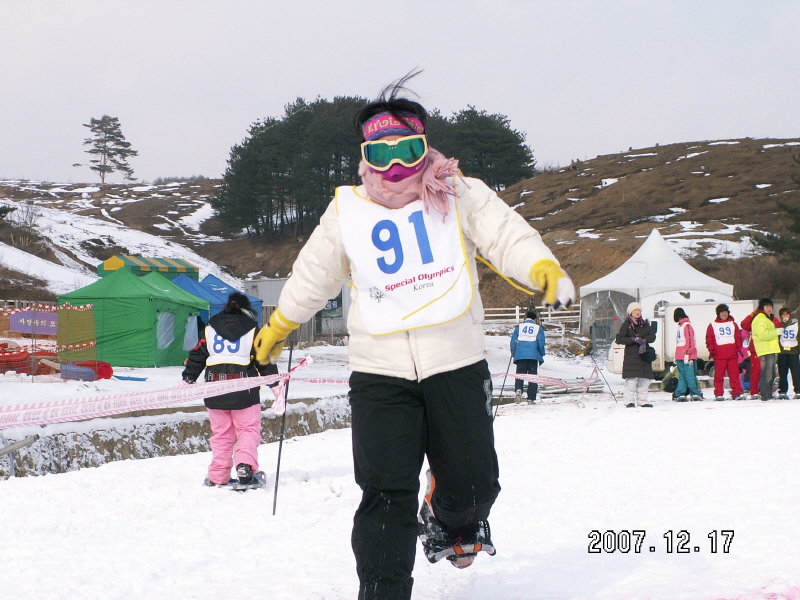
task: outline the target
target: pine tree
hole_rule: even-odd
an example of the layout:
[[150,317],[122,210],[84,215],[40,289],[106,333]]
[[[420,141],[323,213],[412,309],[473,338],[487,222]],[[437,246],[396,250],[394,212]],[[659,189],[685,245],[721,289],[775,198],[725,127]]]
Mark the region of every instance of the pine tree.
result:
[[[765,234],[767,235],[752,234],[752,238],[755,243],[772,253],[790,261],[800,261],[800,240],[796,234],[800,234],[800,208],[779,200],[775,200],[779,207],[785,212],[788,223],[787,227],[792,235]],[[790,178],[800,186],[800,173],[793,173]],[[800,155],[793,155],[794,162],[800,165]]]
[[82,124],[91,130],[93,137],[86,138],[83,144],[92,146],[86,152],[95,157],[90,160],[90,169],[99,174],[103,185],[107,174],[118,171],[124,174],[124,178],[129,181],[134,181],[133,170],[126,161],[130,157],[138,156],[138,152],[131,149],[131,144],[127,142],[121,131],[118,118],[104,115],[99,119],[91,118],[90,124]]
[[465,175],[478,178],[497,191],[501,190],[523,179],[533,177],[536,162],[530,148],[525,141],[525,134],[512,128],[507,116],[500,114],[490,114],[473,106],[455,113],[449,118],[443,118],[439,111],[433,111],[428,126],[428,136],[431,146],[449,156],[459,159],[459,167]]
[[[359,137],[353,127],[353,116],[369,101],[363,98],[343,96],[328,100],[318,98],[310,102],[300,98],[286,105],[284,117],[263,119],[250,126],[247,139],[232,148],[223,181],[211,204],[223,222],[268,240],[285,235],[304,237],[317,225],[337,186],[360,184],[358,169],[361,158]],[[470,107],[447,118],[434,109],[427,122],[426,131],[431,147],[459,160],[459,166],[466,175],[479,178],[498,191],[534,174],[535,161],[522,133],[512,129],[507,116],[489,113]]]

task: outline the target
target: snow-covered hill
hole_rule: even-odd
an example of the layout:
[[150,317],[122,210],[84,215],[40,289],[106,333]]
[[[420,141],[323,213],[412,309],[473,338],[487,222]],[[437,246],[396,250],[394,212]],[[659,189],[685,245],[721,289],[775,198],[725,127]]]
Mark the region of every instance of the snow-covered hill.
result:
[[[800,151],[800,139],[749,139],[691,142],[638,149],[584,161],[519,182],[500,193],[504,200],[540,231],[578,287],[611,272],[631,256],[653,228],[658,228],[665,239],[685,258],[709,274],[718,268],[707,263],[741,263],[741,268],[728,266],[727,282],[742,290],[742,298],[775,293],[787,299],[796,295],[784,288],[769,290],[769,280],[746,290],[752,274],[769,272],[750,236],[754,233],[787,233],[787,220],[776,201],[796,204],[800,191],[790,176],[798,170],[792,156]],[[40,213],[36,229],[47,241],[47,248],[35,251],[41,258],[93,275],[96,264],[114,254],[129,253],[183,258],[228,281],[252,275],[286,276],[303,242],[292,240],[244,240],[238,231],[228,230],[214,217],[210,202],[221,182],[210,180],[153,185],[131,184],[92,185],[0,180],[0,205],[31,206]],[[487,306],[507,306],[527,300],[504,282],[481,269],[482,293]],[[0,278],[39,273],[40,269],[1,253]],[[780,273],[773,280],[796,279],[793,273]],[[21,280],[5,289],[31,287]],[[0,241],[28,250],[3,238],[0,226]]]
[[[800,596],[800,512],[800,472],[796,467],[796,424],[800,416],[800,401],[673,404],[665,392],[652,393],[653,409],[626,409],[608,394],[576,395],[530,405],[500,406],[495,426],[503,489],[490,517],[497,556],[480,556],[472,567],[461,572],[445,563],[430,565],[418,550],[413,598],[443,600],[625,599],[630,598],[714,600],[797,600]],[[116,462],[94,469],[0,482],[0,527],[6,541],[0,545],[0,591],[16,600],[103,598],[109,600],[146,597],[153,600],[208,599],[248,596],[287,600],[340,600],[356,598],[357,578],[349,542],[352,517],[361,496],[353,478],[349,430],[334,430],[288,441],[284,444],[276,516],[272,512],[278,444],[260,445],[259,464],[268,475],[267,488],[242,494],[201,486],[210,454]],[[593,365],[588,358],[546,358],[541,374],[560,377],[588,376]],[[312,349],[328,376],[347,376],[344,348]],[[500,373],[507,365],[508,336],[487,337],[490,370]],[[29,391],[44,398],[50,384],[27,385]],[[614,391],[620,391],[622,379],[605,373]],[[635,535],[645,536],[637,550]],[[627,550],[628,531],[634,543]]]
[[[213,274],[234,287],[241,288],[241,280],[231,275],[187,245],[186,240],[198,245],[222,239],[199,232],[201,225],[214,215],[206,194],[186,198],[187,191],[174,192],[178,185],[109,187],[101,193],[99,202],[95,197],[102,191],[98,186],[38,184],[30,182],[0,181],[5,190],[14,190],[13,199],[0,198],[0,205],[20,207],[6,217],[6,221],[19,224],[23,218],[42,239],[52,254],[52,260],[46,260],[24,250],[0,242],[0,267],[44,281],[51,293],[60,294],[82,287],[97,278],[95,267],[107,257],[108,249],[114,249],[116,253],[184,259],[198,266],[202,276]],[[150,204],[158,202],[165,215],[142,206],[137,212],[138,218],[147,218],[154,229],[164,231],[164,235],[156,235],[132,226],[116,217],[117,212],[136,204]],[[180,243],[167,233],[174,229],[181,231]]]

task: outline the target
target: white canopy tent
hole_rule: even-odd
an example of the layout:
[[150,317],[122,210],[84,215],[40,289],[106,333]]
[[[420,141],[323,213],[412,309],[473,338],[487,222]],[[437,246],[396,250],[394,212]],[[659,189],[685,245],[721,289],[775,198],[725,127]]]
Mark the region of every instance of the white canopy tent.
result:
[[659,233],[657,229],[653,229],[650,235],[632,257],[610,274],[580,288],[581,316],[581,332],[592,333],[593,339],[611,338],[616,332],[613,323],[626,317],[626,309],[630,302],[637,301],[642,305],[643,317],[650,319],[656,317],[660,308],[668,303],[674,304],[682,302],[726,302],[732,300],[733,286],[708,276],[693,268],[678,255]]

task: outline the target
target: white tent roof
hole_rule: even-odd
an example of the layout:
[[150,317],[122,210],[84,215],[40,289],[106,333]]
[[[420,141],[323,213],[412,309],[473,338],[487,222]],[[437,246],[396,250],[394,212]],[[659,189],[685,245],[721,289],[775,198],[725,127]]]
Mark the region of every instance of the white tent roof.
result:
[[618,291],[637,298],[643,298],[664,292],[681,291],[704,291],[733,297],[733,286],[708,276],[693,268],[680,257],[661,236],[657,229],[653,229],[648,238],[632,257],[613,272],[591,283],[580,288],[580,297],[602,291]]

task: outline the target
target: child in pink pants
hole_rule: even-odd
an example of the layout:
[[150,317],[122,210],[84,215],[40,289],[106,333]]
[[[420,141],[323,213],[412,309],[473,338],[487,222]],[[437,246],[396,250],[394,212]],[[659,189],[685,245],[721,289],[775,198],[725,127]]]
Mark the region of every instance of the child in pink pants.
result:
[[[205,381],[218,381],[273,374],[277,374],[277,367],[271,364],[259,365],[255,360],[253,341],[259,327],[248,297],[238,292],[232,292],[222,312],[210,318],[198,346],[191,351],[183,375],[183,380],[193,384],[205,369]],[[259,478],[257,450],[261,440],[261,411],[259,386],[208,398],[203,401],[207,407],[212,433],[210,443],[212,451],[212,460],[205,483],[211,486],[229,484],[232,466],[236,465],[236,473],[240,484],[247,485],[264,483]]]

